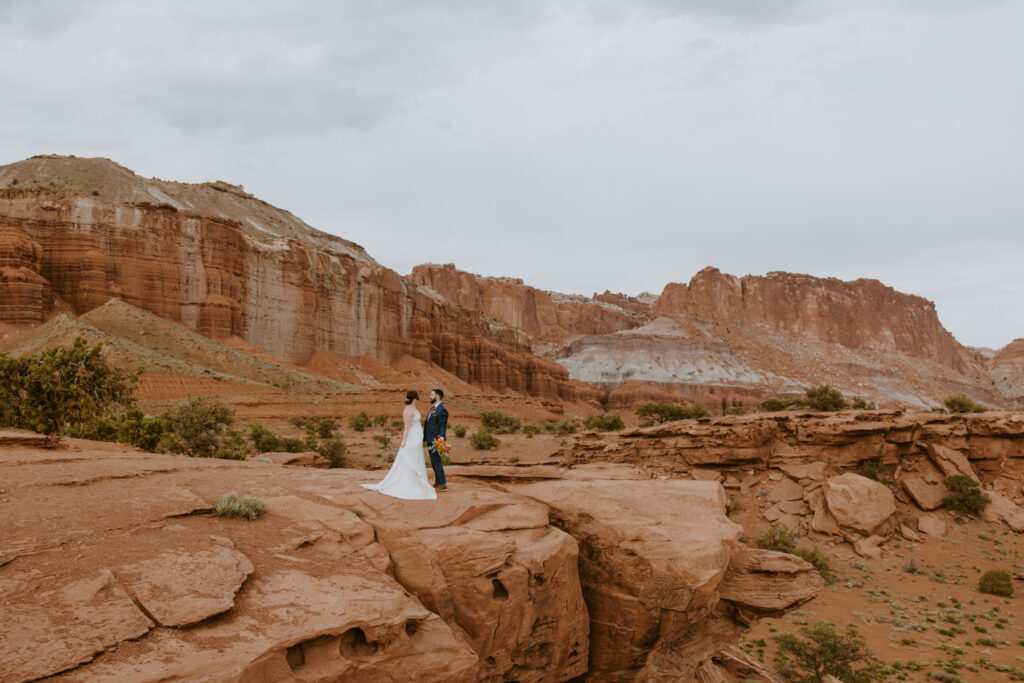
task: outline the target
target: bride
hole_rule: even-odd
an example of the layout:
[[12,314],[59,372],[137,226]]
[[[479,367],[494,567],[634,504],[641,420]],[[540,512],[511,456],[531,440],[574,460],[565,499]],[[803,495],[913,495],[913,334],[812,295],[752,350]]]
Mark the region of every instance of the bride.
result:
[[423,429],[420,421],[421,416],[415,404],[419,397],[417,391],[411,390],[406,393],[405,402],[406,406],[403,412],[404,426],[402,442],[391,468],[383,480],[375,484],[362,484],[363,487],[391,496],[404,499],[436,499],[437,494],[427,478],[423,448]]

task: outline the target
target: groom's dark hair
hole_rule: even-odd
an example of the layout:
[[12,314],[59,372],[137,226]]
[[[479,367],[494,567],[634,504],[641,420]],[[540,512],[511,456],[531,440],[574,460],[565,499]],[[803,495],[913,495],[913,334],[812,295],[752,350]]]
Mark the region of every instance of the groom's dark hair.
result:
[[418,400],[419,398],[418,392],[415,390],[410,390],[406,392],[405,405],[410,405],[413,400]]
[[444,395],[444,391],[442,389],[438,388],[434,388],[432,392],[436,393],[439,399],[443,399]]

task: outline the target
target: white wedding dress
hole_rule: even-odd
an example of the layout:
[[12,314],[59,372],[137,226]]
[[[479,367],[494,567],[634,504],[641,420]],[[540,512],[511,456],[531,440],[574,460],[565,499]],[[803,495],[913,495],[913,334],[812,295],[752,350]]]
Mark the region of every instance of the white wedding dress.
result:
[[365,484],[361,486],[397,498],[419,500],[438,498],[436,492],[427,477],[423,447],[423,430],[420,420],[420,413],[417,411],[404,447],[399,449],[391,468],[383,480],[375,484]]

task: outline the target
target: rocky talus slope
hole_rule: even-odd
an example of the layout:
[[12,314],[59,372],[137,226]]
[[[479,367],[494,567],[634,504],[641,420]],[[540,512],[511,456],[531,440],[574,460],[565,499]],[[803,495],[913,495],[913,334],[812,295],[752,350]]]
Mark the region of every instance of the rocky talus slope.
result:
[[[759,671],[759,664],[732,647],[741,625],[761,614],[776,614],[812,598],[824,584],[810,565],[790,556],[743,547],[739,527],[725,516],[725,493],[716,482],[636,480],[626,467],[554,481],[526,481],[513,491],[456,477],[450,492],[435,501],[400,501],[360,488],[380,473],[290,467],[267,462],[230,462],[144,454],[122,446],[73,440],[55,451],[40,450],[29,433],[0,433],[4,534],[0,554],[0,680],[27,681],[49,676],[76,681],[230,680],[235,681],[501,681],[562,681],[582,676],[598,680],[688,680],[698,675]],[[258,495],[268,508],[256,522],[215,517],[209,513],[218,496],[228,492]],[[676,512],[681,506],[693,512],[684,520]]]

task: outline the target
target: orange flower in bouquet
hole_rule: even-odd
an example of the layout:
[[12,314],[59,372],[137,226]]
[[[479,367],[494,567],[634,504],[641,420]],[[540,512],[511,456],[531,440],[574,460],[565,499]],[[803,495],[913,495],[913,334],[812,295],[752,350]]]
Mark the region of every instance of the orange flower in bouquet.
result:
[[434,441],[433,444],[435,451],[439,454],[446,454],[450,452],[453,448],[450,444],[448,444],[442,436],[438,436]]

